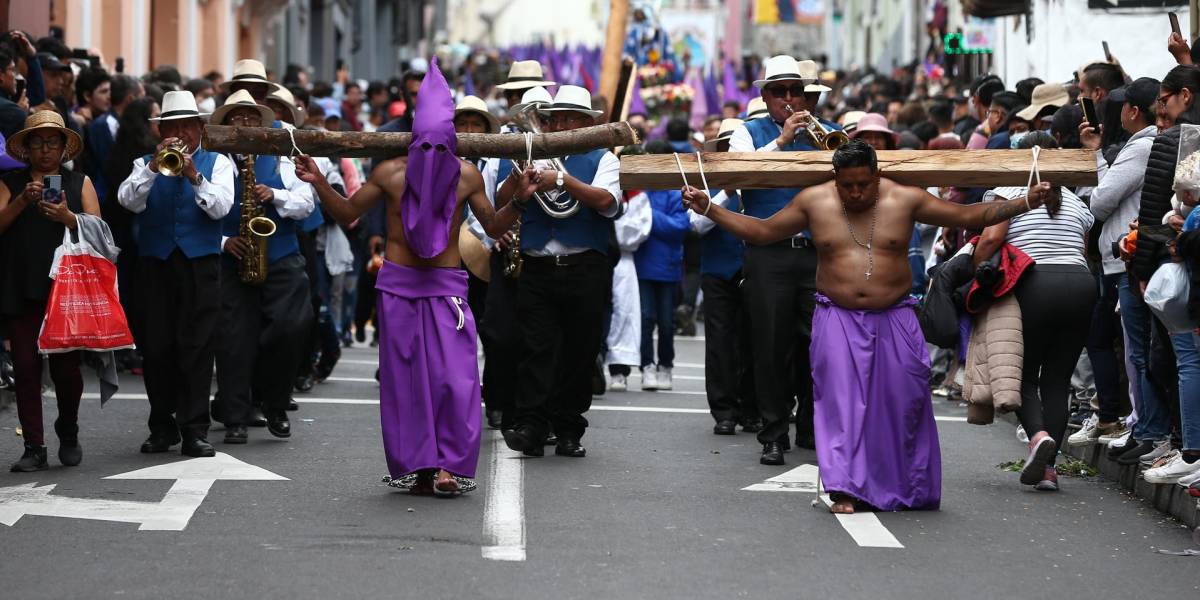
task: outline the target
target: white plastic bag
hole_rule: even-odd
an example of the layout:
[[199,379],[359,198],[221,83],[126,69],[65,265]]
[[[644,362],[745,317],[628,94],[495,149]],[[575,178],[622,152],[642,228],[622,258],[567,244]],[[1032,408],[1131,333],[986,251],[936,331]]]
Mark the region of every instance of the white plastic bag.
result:
[[1177,159],[1177,163],[1173,188],[1180,202],[1189,206],[1195,206],[1200,200],[1200,125],[1181,124],[1180,136]]
[[1190,332],[1200,326],[1196,321],[1189,317],[1187,308],[1189,295],[1190,277],[1186,267],[1181,263],[1168,263],[1160,267],[1151,278],[1144,295],[1144,300],[1154,314],[1172,334]]

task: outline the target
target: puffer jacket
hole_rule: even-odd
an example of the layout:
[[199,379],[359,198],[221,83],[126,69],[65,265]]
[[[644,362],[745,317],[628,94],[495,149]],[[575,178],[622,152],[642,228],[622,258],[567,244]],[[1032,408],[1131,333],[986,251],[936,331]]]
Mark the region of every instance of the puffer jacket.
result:
[[1014,294],[1008,294],[995,300],[986,312],[974,318],[968,346],[963,397],[969,402],[967,417],[969,423],[983,425],[992,423],[996,412],[1006,413],[1019,409],[1021,405],[1021,390],[1024,349],[1021,310]]
[[[1139,225],[1150,225],[1161,224],[1164,215],[1172,209],[1170,199],[1174,195],[1173,188],[1181,129],[1178,124],[1156,136],[1152,146],[1147,165],[1145,178],[1140,198]],[[1136,252],[1133,257],[1130,265],[1134,274],[1138,280],[1147,282],[1161,263],[1168,258],[1166,244],[1139,235]],[[1182,115],[1178,123],[1192,123],[1190,119]]]

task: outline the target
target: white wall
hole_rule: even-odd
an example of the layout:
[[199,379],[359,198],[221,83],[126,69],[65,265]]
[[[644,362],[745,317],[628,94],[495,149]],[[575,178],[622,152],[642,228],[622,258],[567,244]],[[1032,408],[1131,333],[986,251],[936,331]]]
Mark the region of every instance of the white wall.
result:
[[608,0],[485,0],[451,0],[448,4],[447,26],[450,42],[471,44],[481,40],[473,39],[484,34],[485,28],[478,16],[480,11],[491,13],[502,11],[495,24],[495,46],[499,47],[532,42],[552,36],[559,46],[565,43],[598,46],[603,45],[608,9]]
[[[1089,9],[1083,0],[1034,0],[1032,18],[1033,36],[1027,41],[1025,22],[1016,16],[999,19],[1000,41],[996,50],[995,71],[1009,86],[1022,79],[1035,76],[1047,81],[1068,81],[1083,63],[1104,58],[1101,40],[1108,41],[1111,51],[1127,72],[1134,78],[1145,76],[1161,79],[1176,63],[1166,49],[1166,42],[1171,30],[1165,10],[1114,13]],[[1187,35],[1187,8],[1179,8],[1179,17]]]

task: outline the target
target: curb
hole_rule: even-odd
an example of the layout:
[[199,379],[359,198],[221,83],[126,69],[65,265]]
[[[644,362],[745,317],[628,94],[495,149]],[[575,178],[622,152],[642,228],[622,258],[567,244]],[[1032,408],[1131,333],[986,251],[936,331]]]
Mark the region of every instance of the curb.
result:
[[1098,444],[1090,444],[1085,446],[1067,447],[1063,453],[1081,460],[1098,469],[1102,476],[1117,483],[1124,489],[1143,499],[1159,511],[1175,518],[1190,527],[1200,527],[1200,500],[1191,497],[1186,489],[1174,484],[1154,484],[1146,482],[1141,476],[1142,468],[1138,465],[1124,466],[1108,458],[1106,452],[1107,448]]

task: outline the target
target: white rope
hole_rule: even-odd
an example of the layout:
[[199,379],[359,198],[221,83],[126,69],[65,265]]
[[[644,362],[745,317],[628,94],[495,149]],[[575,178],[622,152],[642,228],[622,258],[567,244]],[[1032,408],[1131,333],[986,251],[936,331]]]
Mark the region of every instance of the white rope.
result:
[[294,129],[290,128],[287,128],[291,142],[293,152],[289,157],[294,157],[298,155],[302,155],[304,153],[299,149],[294,136]]
[[465,325],[465,316],[461,307],[462,301],[459,297],[452,297],[451,300],[457,313],[457,320],[456,331],[461,331]]
[[[709,188],[707,183],[700,152],[695,152],[702,182],[704,189],[704,193],[709,193]],[[684,181],[684,188],[690,185],[687,179],[686,173],[683,168],[679,153],[673,153],[677,166]],[[712,203],[711,198],[701,214],[701,216],[706,216],[711,208]],[[689,209],[691,204],[689,201],[688,205]]]
[[1029,179],[1027,182],[1025,200],[1027,210],[1032,210],[1028,200],[1029,191],[1036,177],[1037,184],[1041,184],[1039,164],[1040,146],[1032,146],[1032,162]]

